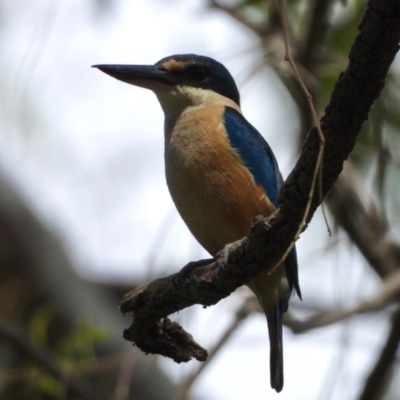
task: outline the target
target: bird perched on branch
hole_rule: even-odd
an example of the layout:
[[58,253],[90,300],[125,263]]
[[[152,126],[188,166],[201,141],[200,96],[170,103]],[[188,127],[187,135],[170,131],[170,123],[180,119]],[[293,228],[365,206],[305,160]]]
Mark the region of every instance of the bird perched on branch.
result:
[[[101,71],[121,81],[151,90],[155,93],[165,114],[165,166],[168,188],[179,213],[196,239],[213,257],[228,244],[248,235],[252,221],[257,215],[269,216],[278,206],[278,194],[283,182],[276,159],[270,147],[261,135],[242,115],[239,92],[230,72],[220,63],[208,57],[188,54],[167,57],[152,65],[94,65]],[[293,247],[286,260],[270,274],[263,272],[249,281],[247,285],[255,294],[267,318],[270,342],[270,362],[271,386],[279,393],[283,386],[282,317],[287,308],[293,289],[301,299],[298,277],[296,251]]]

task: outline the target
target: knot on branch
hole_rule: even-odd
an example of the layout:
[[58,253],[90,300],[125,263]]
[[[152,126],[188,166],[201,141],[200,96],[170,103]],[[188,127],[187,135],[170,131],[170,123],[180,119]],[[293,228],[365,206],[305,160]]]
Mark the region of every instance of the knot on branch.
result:
[[124,331],[123,335],[124,339],[134,342],[139,349],[147,354],[158,354],[173,359],[176,363],[187,362],[194,358],[200,361],[205,361],[208,355],[207,351],[194,341],[193,336],[184,331],[182,327],[177,323],[172,321],[168,318],[156,321],[150,321],[139,318],[134,318],[130,327]]

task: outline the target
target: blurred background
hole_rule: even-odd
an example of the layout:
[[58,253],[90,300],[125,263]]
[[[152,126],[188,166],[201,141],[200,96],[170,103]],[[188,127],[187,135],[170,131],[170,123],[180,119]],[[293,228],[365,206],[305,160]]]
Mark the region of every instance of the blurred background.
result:
[[[400,254],[399,237],[400,96],[398,59],[393,65],[384,89],[339,180],[325,204],[331,237],[320,210],[297,244],[303,302],[292,298],[284,332],[285,387],[279,396],[269,386],[269,348],[266,322],[246,287],[211,308],[193,307],[173,316],[213,355],[204,366],[196,361],[181,365],[154,355],[146,356],[122,339],[122,330],[130,324],[129,316],[123,318],[118,309],[123,293],[148,281],[177,271],[189,261],[209,256],[192,237],[175,210],[166,187],[163,162],[163,113],[153,93],[121,83],[89,67],[94,64],[109,63],[152,64],[169,54],[194,53],[211,56],[227,66],[241,89],[243,113],[271,144],[285,178],[296,161],[304,136],[313,124],[307,102],[284,56],[280,2],[271,0],[151,0],[143,1],[101,0],[66,1],[62,0],[0,0],[0,399],[194,399],[198,400],[275,399],[400,399],[399,355],[400,319],[397,301],[384,298],[389,286],[399,281]],[[321,116],[338,75],[347,66],[347,56],[367,1],[363,0],[288,0],[288,13],[293,55],[319,112]]]

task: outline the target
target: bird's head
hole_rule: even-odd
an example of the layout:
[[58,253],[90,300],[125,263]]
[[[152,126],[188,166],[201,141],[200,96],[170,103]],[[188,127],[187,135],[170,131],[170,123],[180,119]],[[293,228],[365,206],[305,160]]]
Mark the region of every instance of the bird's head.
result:
[[93,65],[103,72],[117,79],[130,84],[152,90],[156,94],[167,117],[182,112],[187,106],[216,105],[230,105],[238,109],[240,105],[240,96],[234,80],[225,66],[211,58],[192,54],[175,55],[164,58],[153,65]]

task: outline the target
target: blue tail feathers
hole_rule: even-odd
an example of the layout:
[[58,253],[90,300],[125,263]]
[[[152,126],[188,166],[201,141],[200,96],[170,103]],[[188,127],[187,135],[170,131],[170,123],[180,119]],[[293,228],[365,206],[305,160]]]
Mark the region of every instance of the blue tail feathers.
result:
[[284,298],[278,305],[274,313],[270,315],[267,315],[268,328],[270,344],[270,380],[271,386],[278,394],[282,389],[284,384],[283,363],[283,355],[282,332],[282,317],[287,308],[288,300]]

